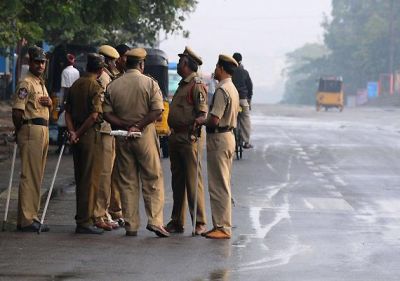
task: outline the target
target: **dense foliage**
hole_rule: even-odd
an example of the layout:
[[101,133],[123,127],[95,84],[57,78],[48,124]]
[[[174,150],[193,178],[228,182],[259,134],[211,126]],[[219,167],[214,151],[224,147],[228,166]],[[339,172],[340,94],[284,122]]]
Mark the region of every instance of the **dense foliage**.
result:
[[[324,42],[327,52],[315,52],[306,46],[287,55],[288,66],[286,90],[284,100],[289,103],[299,103],[308,104],[313,103],[316,86],[311,84],[311,80],[315,80],[324,75],[334,75],[344,77],[346,94],[355,94],[358,88],[365,88],[367,81],[377,80],[382,73],[390,73],[400,68],[400,54],[398,46],[400,46],[400,1],[390,0],[332,0],[332,14],[330,18],[325,20],[322,26],[325,30]],[[292,54],[298,54],[295,58]]]
[[122,1],[116,0],[61,0],[57,1],[49,0],[1,0],[0,5],[0,48],[14,45],[23,38],[30,42],[45,41],[53,45],[64,43],[95,44],[107,42],[111,44],[124,42],[128,43],[132,42],[153,45],[156,41],[159,30],[164,30],[167,35],[176,32],[187,34],[182,28],[181,22],[185,20],[186,16],[193,11],[197,3],[197,0],[126,0]]

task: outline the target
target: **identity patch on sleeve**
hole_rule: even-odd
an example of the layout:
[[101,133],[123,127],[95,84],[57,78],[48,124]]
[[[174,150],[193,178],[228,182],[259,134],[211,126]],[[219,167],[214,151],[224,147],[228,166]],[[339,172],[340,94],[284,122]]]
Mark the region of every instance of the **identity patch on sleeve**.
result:
[[26,88],[20,88],[18,93],[18,97],[21,99],[25,99],[27,97],[28,93],[28,92]]

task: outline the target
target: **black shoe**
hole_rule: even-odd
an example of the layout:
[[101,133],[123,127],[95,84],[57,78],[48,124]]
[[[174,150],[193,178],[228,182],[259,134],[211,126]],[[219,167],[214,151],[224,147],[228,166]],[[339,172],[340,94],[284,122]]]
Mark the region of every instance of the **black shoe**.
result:
[[126,231],[126,236],[137,236],[137,231]]
[[80,234],[103,234],[104,232],[104,230],[96,227],[97,226],[79,226],[79,224],[76,228],[75,233]]
[[172,220],[164,227],[169,233],[184,233],[184,228],[183,226],[178,224],[176,221]]
[[254,146],[249,143],[244,143],[243,147],[244,149],[248,149],[253,148],[253,147]]
[[169,232],[165,230],[163,226],[157,226],[150,224],[149,223],[146,227],[146,229],[153,232],[159,237],[165,238],[170,236],[170,234]]
[[[38,232],[38,231],[40,227],[40,223],[36,221],[33,221],[32,224],[29,225],[24,227],[17,226],[17,230],[19,230],[23,232]],[[41,232],[48,232],[50,230],[48,226],[44,224],[43,224],[41,228]]]

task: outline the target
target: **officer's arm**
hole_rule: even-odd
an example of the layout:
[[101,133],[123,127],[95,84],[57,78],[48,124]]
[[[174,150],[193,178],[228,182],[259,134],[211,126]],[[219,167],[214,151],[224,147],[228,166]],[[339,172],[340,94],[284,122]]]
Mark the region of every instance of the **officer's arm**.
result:
[[211,113],[207,121],[206,122],[206,127],[213,128],[219,127],[218,126],[220,120],[221,119],[216,116],[212,114]]
[[76,135],[78,139],[82,135],[90,128],[95,124],[98,118],[99,113],[98,112],[94,112],[89,115],[89,116],[84,122],[78,129],[76,132]]
[[162,110],[160,109],[158,110],[152,110],[147,114],[146,114],[142,120],[141,120],[136,124],[132,124],[129,129],[130,132],[141,131],[149,124],[154,122],[161,117],[162,113]]
[[72,144],[77,143],[79,139],[78,140],[75,130],[75,126],[74,128],[72,117],[69,111],[67,109],[65,112],[65,120],[67,127],[69,135],[69,139],[71,143]]
[[23,119],[23,117],[24,111],[19,109],[12,109],[12,118],[13,122],[16,132],[18,132],[22,125]]
[[103,115],[104,120],[105,120],[110,123],[113,129],[121,129],[128,130],[131,125],[131,123],[119,118],[112,112],[104,112]]

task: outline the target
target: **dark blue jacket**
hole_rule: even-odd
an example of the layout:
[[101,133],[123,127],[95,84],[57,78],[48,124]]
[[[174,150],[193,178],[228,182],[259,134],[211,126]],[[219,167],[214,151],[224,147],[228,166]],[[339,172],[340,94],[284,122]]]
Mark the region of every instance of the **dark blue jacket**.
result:
[[235,71],[232,77],[232,80],[239,93],[239,98],[242,99],[246,99],[251,100],[253,93],[253,85],[251,79],[247,70],[246,71],[241,63],[238,68]]

